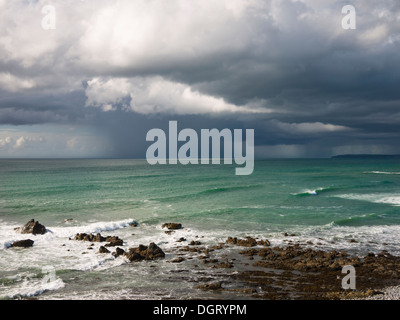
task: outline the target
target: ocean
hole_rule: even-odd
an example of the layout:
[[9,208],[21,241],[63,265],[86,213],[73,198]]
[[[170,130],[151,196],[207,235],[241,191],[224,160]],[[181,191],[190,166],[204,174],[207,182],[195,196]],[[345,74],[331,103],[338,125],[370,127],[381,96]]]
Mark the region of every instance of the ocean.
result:
[[[214,298],[235,299],[241,296],[199,290],[194,287],[203,279],[217,277],[219,272],[198,264],[187,252],[186,260],[178,264],[170,262],[177,257],[179,246],[187,246],[186,242],[176,242],[181,238],[200,241],[205,247],[226,241],[227,237],[257,237],[268,239],[273,246],[284,246],[288,240],[286,234],[294,234],[290,238],[320,250],[345,250],[358,255],[385,250],[396,255],[400,255],[400,162],[395,159],[293,159],[256,161],[253,174],[248,176],[235,176],[235,165],[150,165],[144,160],[0,160],[0,299],[34,298],[39,299],[179,299]],[[154,242],[167,253],[164,260],[129,262],[123,256],[115,258],[110,254],[100,254],[85,241],[68,240],[81,232],[120,236],[124,241],[124,249]],[[32,218],[46,226],[48,232],[43,235],[21,234],[14,229],[27,223]],[[10,248],[12,242],[24,239],[35,240],[32,248]],[[183,229],[167,234],[161,225],[170,222],[182,223]],[[232,253],[233,248],[225,248],[218,253],[221,257]],[[130,226],[136,221],[137,227]]]

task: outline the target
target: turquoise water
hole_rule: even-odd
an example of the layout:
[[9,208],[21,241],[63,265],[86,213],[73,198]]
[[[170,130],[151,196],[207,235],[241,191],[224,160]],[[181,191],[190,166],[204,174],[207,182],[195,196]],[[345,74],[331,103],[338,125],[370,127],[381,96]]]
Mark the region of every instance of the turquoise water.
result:
[[[339,248],[361,253],[385,249],[399,254],[398,244],[400,227],[400,165],[397,160],[378,160],[312,159],[306,160],[276,160],[256,161],[254,173],[249,176],[236,176],[234,165],[163,165],[151,166],[144,160],[0,160],[0,275],[3,285],[0,289],[0,297],[31,296],[69,298],[85,289],[79,281],[75,282],[69,277],[88,280],[97,271],[112,283],[112,288],[132,297],[132,291],[125,288],[125,281],[115,283],[127,263],[121,259],[100,258],[94,253],[80,254],[88,245],[68,242],[68,238],[79,232],[96,232],[118,234],[130,245],[153,241],[163,246],[166,251],[172,247],[171,238],[161,228],[161,224],[167,222],[181,222],[185,227],[179,236],[200,236],[210,244],[225,240],[227,236],[243,236],[248,235],[265,237],[277,245],[283,245],[284,232],[295,233],[298,241],[320,241],[320,248]],[[35,236],[35,246],[24,252],[7,248],[12,241],[28,237],[17,233],[13,229],[26,223],[32,218],[45,225],[52,232],[43,236]],[[54,265],[58,275],[65,275],[56,286],[42,290],[37,289],[41,267]],[[135,286],[143,289],[137,297],[150,297],[155,291],[149,290],[148,265],[136,264],[136,271],[148,280],[134,278]],[[158,266],[167,273],[169,266],[161,261]],[[67,254],[59,249],[67,243],[70,249]],[[156,292],[162,286],[161,281],[152,279],[151,283],[158,283]],[[129,225],[133,220],[140,226],[133,230]],[[88,290],[87,298],[95,296]],[[82,276],[69,274],[80,271]],[[111,284],[104,281],[102,288]],[[349,243],[354,238],[358,243]],[[81,250],[73,255],[73,250]]]

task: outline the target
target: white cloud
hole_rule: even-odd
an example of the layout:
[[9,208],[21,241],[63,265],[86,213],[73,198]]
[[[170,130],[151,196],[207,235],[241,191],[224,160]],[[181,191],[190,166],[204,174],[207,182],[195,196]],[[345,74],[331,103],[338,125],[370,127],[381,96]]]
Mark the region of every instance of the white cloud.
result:
[[347,131],[352,130],[351,128],[344,126],[337,125],[318,122],[308,123],[309,122],[299,123],[285,123],[276,120],[270,121],[280,129],[285,132],[296,134],[296,133],[303,134],[311,134],[327,132],[332,132]]
[[103,156],[113,150],[112,146],[108,140],[100,132],[90,132],[86,129],[80,128],[58,127],[54,127],[46,125],[38,125],[36,126],[20,126],[18,130],[0,129],[0,154],[1,158],[14,157],[36,157],[40,158],[49,157],[63,157],[67,158],[72,157],[84,157]]
[[129,79],[123,78],[118,78],[106,79],[96,78],[88,82],[86,91],[87,99],[86,106],[100,107],[105,111],[115,110],[119,104],[124,109],[133,111],[144,114],[163,113],[174,114],[207,114],[230,113],[267,113],[271,111],[254,103],[249,105],[239,106],[226,102],[224,99],[201,93],[195,90],[189,86],[181,83],[166,80],[159,76],[146,78],[138,77]]
[[20,78],[16,76],[9,73],[1,72],[0,73],[0,89],[5,89],[5,90],[14,92],[22,90],[31,89],[35,87],[36,85],[35,81],[32,79],[25,78]]
[[18,148],[22,147],[25,143],[26,142],[24,137],[23,136],[19,138],[18,138],[15,143],[14,148]]

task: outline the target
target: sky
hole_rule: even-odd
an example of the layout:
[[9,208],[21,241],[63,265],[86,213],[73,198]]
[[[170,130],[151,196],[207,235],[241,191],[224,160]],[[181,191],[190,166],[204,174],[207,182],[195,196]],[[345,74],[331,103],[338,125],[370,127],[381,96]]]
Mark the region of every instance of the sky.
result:
[[[154,128],[168,129],[168,121],[178,121],[178,129],[255,129],[255,158],[328,157],[339,154],[400,154],[400,2],[396,0],[297,0],[45,0],[0,0],[0,158],[63,158],[67,157],[144,158],[150,143],[146,141],[146,133]],[[350,17],[341,8],[351,4],[355,9],[355,29],[343,28],[343,21]]]

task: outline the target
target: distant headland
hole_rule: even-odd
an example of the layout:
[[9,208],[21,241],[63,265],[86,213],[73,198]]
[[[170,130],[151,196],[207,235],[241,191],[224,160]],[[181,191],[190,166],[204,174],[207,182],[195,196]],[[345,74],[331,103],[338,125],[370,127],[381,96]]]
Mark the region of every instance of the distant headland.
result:
[[391,155],[379,154],[345,154],[343,155],[338,155],[330,157],[333,159],[400,159],[400,154]]

